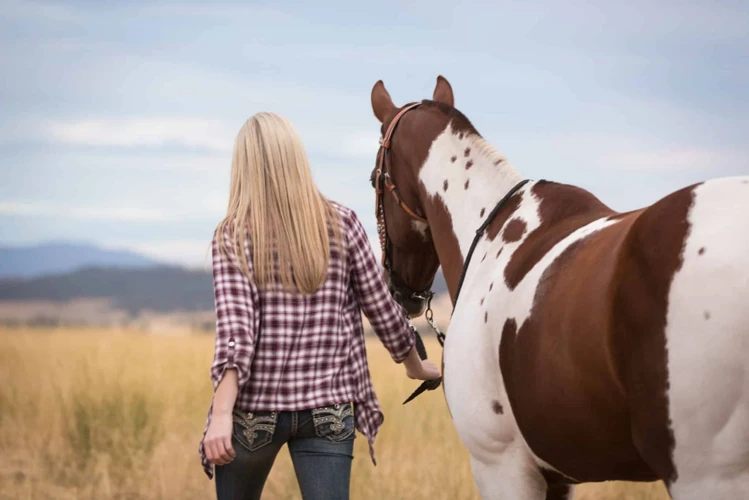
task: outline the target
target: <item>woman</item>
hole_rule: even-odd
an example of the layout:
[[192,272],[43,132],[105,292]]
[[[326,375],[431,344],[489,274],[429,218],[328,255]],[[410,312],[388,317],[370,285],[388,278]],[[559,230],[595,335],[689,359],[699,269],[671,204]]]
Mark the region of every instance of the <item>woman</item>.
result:
[[439,370],[431,362],[421,361],[414,347],[415,339],[402,309],[392,299],[381,276],[364,229],[354,212],[323,197],[315,185],[301,140],[289,122],[273,113],[259,113],[250,118],[239,131],[234,148],[228,213],[216,229],[213,242],[213,266],[217,329],[215,353],[211,374],[215,392],[200,451],[205,471],[212,478],[214,464],[218,499],[258,499],[279,449],[287,443],[304,499],[348,499],[355,428],[367,437],[373,461],[373,440],[384,419],[369,377],[360,310],[366,314],[373,328],[396,363],[404,363],[408,377],[424,380],[438,378]]

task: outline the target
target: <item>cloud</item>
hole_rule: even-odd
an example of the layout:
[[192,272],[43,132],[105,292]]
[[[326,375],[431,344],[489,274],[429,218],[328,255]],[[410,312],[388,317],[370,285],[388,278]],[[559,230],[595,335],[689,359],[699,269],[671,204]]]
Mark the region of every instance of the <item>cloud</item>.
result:
[[604,156],[601,161],[616,168],[634,170],[666,170],[683,171],[687,170],[694,171],[700,170],[717,171],[740,164],[749,165],[749,154],[729,151],[690,148],[680,149],[664,149],[645,151],[614,151],[608,157]]
[[662,141],[641,135],[610,134],[589,132],[583,133],[557,134],[535,143],[534,147],[542,146],[539,154],[555,158],[562,158],[568,162],[578,157],[577,164],[584,168],[619,170],[621,176],[629,172],[691,172],[700,171],[712,175],[721,175],[749,162],[749,150],[742,151],[728,146],[723,147],[708,143],[704,144],[682,144],[678,142]]
[[0,215],[58,217],[65,217],[83,219],[130,221],[164,221],[173,218],[163,212],[151,209],[135,207],[67,206],[50,204],[42,202],[0,201]]
[[51,141],[74,146],[114,147],[128,148],[178,145],[183,147],[204,149],[215,152],[229,153],[232,148],[236,130],[224,121],[199,118],[153,117],[136,117],[138,118],[120,119],[108,118],[60,121],[50,121],[43,126],[44,133]]
[[100,244],[104,247],[111,249],[126,249],[152,258],[158,261],[173,264],[179,264],[187,267],[205,270],[211,270],[211,244],[210,235],[207,240],[193,239],[164,240],[146,241],[118,240],[105,241]]
[[[117,155],[117,150],[158,149],[170,151],[175,147],[192,149],[204,152],[199,155],[167,154],[159,156],[143,156],[143,164],[159,169],[172,168],[187,168],[197,170],[214,170],[216,166],[227,167],[231,164],[231,153],[239,125],[216,119],[144,116],[128,118],[101,118],[58,120],[46,120],[24,117],[21,121],[23,127],[0,126],[0,131],[8,130],[5,141],[44,141],[52,144],[84,148],[107,148],[111,153],[101,158],[113,159],[116,164],[130,163],[137,166],[129,158]],[[378,147],[379,135],[376,126],[369,129],[342,127],[334,124],[322,127],[317,123],[302,119],[295,122],[310,156],[319,155],[327,157],[373,161]]]
[[83,9],[73,9],[68,6],[57,3],[37,1],[4,0],[3,5],[3,13],[7,18],[19,21],[27,21],[57,23],[58,28],[60,23],[79,23],[89,18]]

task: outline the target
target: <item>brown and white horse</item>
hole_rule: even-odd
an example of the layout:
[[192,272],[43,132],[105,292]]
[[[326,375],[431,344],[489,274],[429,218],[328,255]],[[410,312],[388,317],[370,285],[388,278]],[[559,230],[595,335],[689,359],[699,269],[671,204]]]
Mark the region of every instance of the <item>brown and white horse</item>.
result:
[[[545,181],[529,181],[506,201],[478,242],[453,313],[443,356],[444,391],[456,430],[469,451],[476,485],[484,499],[572,498],[573,484],[608,480],[663,481],[675,499],[749,499],[749,177],[717,179],[686,187],[641,210],[618,214],[582,188]],[[450,83],[440,76],[433,97],[402,115],[388,145],[388,185],[383,200],[392,273],[402,288],[428,290],[439,261],[453,298],[474,233],[497,204],[523,178],[509,161],[481,137],[465,116],[455,109]],[[372,106],[384,133],[399,111],[380,80],[372,90]]]

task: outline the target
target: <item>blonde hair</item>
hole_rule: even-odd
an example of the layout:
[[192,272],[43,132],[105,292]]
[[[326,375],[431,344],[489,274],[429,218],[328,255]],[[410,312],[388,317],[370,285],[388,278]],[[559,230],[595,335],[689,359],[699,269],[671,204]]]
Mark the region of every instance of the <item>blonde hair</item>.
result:
[[225,234],[231,242],[237,260],[232,262],[251,278],[244,237],[248,236],[255,284],[261,288],[276,288],[310,294],[318,290],[327,278],[330,256],[331,232],[336,242],[340,241],[339,215],[334,205],[321,194],[315,184],[302,141],[292,124],[284,118],[272,113],[263,112],[254,115],[245,122],[236,138],[232,163],[230,193],[227,215],[217,226],[216,235],[222,255],[227,256]]

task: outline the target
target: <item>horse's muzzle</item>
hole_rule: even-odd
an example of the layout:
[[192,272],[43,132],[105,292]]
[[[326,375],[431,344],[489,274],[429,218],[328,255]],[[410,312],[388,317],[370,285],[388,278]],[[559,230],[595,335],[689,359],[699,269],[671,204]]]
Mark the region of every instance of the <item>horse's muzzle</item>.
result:
[[406,288],[395,283],[392,278],[392,273],[386,273],[387,279],[387,284],[391,294],[396,302],[397,302],[403,307],[411,318],[419,317],[425,313],[429,300],[430,292],[414,292]]

